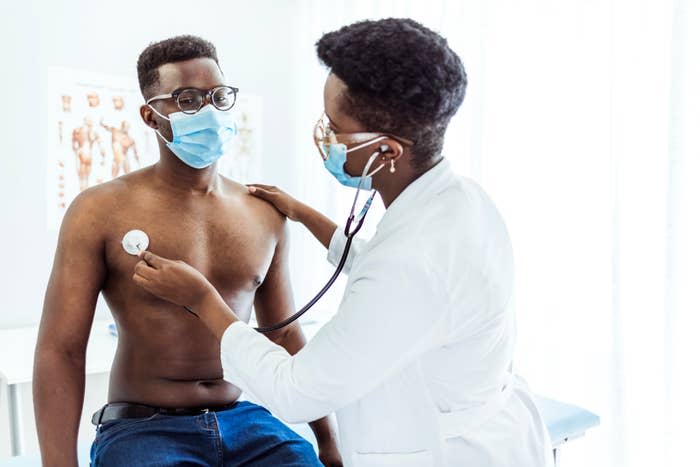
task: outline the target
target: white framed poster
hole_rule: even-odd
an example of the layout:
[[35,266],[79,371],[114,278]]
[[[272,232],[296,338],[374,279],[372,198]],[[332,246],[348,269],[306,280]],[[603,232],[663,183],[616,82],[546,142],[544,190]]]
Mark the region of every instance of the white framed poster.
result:
[[68,205],[82,191],[92,186],[108,181],[152,163],[158,159],[158,149],[151,130],[140,120],[139,109],[143,101],[136,80],[120,76],[62,68],[48,68],[48,126],[47,171],[47,224],[50,229],[58,228]]

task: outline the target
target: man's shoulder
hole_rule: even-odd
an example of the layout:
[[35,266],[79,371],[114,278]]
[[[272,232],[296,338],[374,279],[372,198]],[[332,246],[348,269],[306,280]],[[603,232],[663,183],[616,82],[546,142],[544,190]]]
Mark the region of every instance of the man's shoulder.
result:
[[97,207],[107,202],[116,195],[127,192],[130,182],[127,175],[86,189],[79,194],[74,200],[72,205],[77,205],[83,208]]
[[227,178],[222,177],[224,183],[228,194],[237,200],[237,204],[245,209],[252,216],[255,221],[264,223],[276,231],[282,231],[284,228],[286,217],[282,214],[271,204],[261,199],[250,194],[247,186],[236,182]]
[[143,177],[142,171],[137,171],[118,178],[86,189],[77,195],[67,210],[64,222],[68,221],[96,225],[109,222],[109,214],[114,211],[112,208],[118,205],[124,197],[133,192],[135,187],[139,185]]

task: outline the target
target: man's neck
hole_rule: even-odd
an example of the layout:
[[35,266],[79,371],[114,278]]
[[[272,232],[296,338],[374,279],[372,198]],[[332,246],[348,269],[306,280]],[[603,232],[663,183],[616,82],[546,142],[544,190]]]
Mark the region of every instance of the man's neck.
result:
[[203,169],[195,169],[188,166],[168,150],[161,150],[160,160],[155,166],[155,174],[157,178],[167,186],[176,191],[189,192],[193,194],[208,194],[217,190],[219,186],[219,180],[216,163]]

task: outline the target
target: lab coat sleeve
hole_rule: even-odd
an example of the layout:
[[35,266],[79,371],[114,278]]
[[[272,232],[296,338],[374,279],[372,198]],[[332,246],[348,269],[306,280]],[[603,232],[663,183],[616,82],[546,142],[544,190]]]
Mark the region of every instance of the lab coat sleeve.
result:
[[369,263],[364,257],[362,270],[368,273],[354,275],[337,313],[300,352],[293,356],[242,322],[233,323],[224,333],[221,344],[221,356],[224,378],[253,396],[279,417],[289,422],[307,422],[323,417],[362,397],[395,373],[416,360],[418,356],[436,345],[437,337],[449,331],[448,307],[443,304],[443,293],[436,275],[420,256],[406,257],[395,251]]
[[[347,239],[343,227],[338,227],[335,231],[329,245],[327,259],[334,267],[337,267],[339,263],[346,245]],[[347,259],[342,272],[348,274],[359,251],[365,247],[367,241],[354,237]]]

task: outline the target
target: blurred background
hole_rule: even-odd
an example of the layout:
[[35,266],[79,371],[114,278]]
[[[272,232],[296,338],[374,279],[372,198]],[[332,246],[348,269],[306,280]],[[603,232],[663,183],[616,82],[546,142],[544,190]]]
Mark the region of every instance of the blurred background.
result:
[[[230,175],[279,186],[339,222],[344,222],[352,196],[326,173],[311,141],[311,130],[322,109],[322,88],[327,72],[317,61],[314,43],[324,33],[361,19],[410,17],[441,33],[463,60],[469,79],[466,101],[449,128],[444,153],[456,171],[481,183],[501,210],[511,233],[516,257],[519,333],[516,366],[535,392],[586,407],[601,416],[602,424],[562,452],[562,466],[650,467],[695,465],[700,386],[695,356],[700,355],[700,293],[700,89],[700,2],[693,0],[485,0],[381,1],[375,0],[141,1],[23,0],[0,5],[0,39],[2,43],[0,182],[2,266],[0,270],[0,331],[37,325],[53,257],[61,212],[57,196],[70,200],[68,179],[76,177],[76,162],[69,141],[80,122],[57,128],[61,89],[75,89],[83,78],[93,90],[101,84],[134,96],[137,55],[151,42],[180,34],[197,34],[215,43],[228,84],[239,87],[250,103],[253,171],[244,172],[231,161],[222,163]],[[308,233],[293,224],[292,274],[297,305],[309,299],[332,273],[323,250]],[[107,375],[88,377],[85,411],[91,413],[106,401]],[[133,169],[148,162],[147,149],[156,139],[133,115],[129,132],[143,148],[139,162],[127,151]],[[26,451],[37,450],[29,384],[22,385]],[[0,458],[9,455],[7,389],[0,384]],[[334,312],[344,284],[340,283],[306,319],[321,322]],[[111,147],[109,118],[92,122],[107,153]],[[119,105],[106,93],[102,103],[115,113]],[[57,129],[68,156],[57,157]],[[80,438],[89,441],[94,434],[86,423]],[[100,302],[97,318],[108,319],[108,309]],[[126,111],[134,113],[141,103],[127,100]],[[379,202],[370,214],[374,222],[382,215]]]

